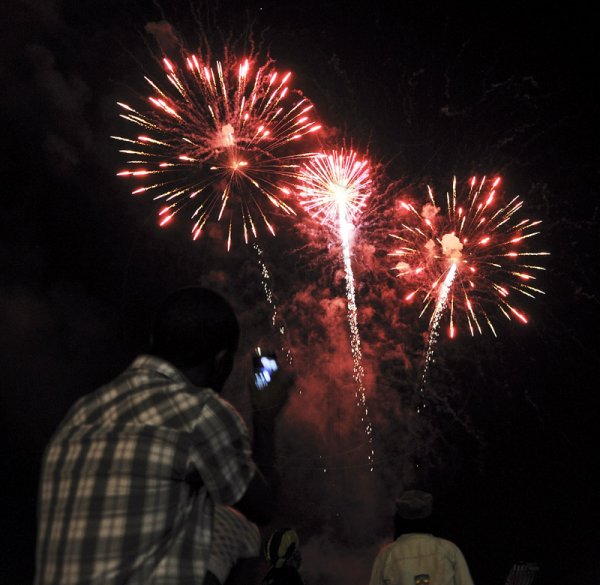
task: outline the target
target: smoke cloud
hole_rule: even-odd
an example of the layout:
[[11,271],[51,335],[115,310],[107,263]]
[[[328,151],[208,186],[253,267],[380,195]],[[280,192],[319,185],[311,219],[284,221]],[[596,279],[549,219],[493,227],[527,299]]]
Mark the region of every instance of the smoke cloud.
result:
[[162,20],[160,21],[146,23],[144,28],[147,33],[153,36],[163,54],[174,54],[181,48],[181,42],[173,26],[168,21]]

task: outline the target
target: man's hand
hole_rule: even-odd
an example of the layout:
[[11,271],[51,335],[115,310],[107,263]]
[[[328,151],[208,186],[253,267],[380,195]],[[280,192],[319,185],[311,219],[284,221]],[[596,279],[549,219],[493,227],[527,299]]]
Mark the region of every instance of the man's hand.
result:
[[250,381],[250,394],[254,417],[263,420],[275,419],[287,403],[293,386],[295,381],[295,375],[281,368],[272,374],[272,378],[267,387],[262,389],[258,389],[253,379]]
[[271,521],[275,512],[280,486],[280,482],[275,463],[275,419],[287,403],[295,378],[293,373],[280,369],[272,374],[272,378],[267,387],[261,390],[256,387],[253,379],[249,382],[251,402],[253,410],[253,426],[254,434],[253,455],[258,468],[243,497],[235,506],[251,520],[259,524],[266,524]]

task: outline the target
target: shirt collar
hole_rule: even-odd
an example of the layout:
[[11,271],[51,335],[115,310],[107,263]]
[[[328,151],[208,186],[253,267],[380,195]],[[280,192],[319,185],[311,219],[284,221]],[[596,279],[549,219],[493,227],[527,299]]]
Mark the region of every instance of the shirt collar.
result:
[[163,376],[175,382],[190,384],[189,380],[185,376],[185,375],[169,362],[159,357],[146,354],[142,354],[137,357],[130,366],[129,370],[144,370],[153,372]]
[[432,533],[424,532],[410,532],[408,533],[404,533],[399,536],[396,540],[398,540],[404,538],[412,537],[417,536],[432,536]]

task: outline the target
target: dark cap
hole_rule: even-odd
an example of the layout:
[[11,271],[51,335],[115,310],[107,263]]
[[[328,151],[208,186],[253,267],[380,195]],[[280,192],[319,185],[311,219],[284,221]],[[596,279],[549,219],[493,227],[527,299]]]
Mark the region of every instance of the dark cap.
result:
[[433,498],[432,494],[418,490],[410,490],[404,492],[400,497],[396,499],[396,510],[398,515],[403,519],[410,520],[426,518],[431,515],[433,506]]
[[299,540],[298,535],[294,529],[290,528],[283,528],[274,532],[265,543],[264,548],[265,557],[272,565],[278,568],[282,567],[292,556],[299,547]]

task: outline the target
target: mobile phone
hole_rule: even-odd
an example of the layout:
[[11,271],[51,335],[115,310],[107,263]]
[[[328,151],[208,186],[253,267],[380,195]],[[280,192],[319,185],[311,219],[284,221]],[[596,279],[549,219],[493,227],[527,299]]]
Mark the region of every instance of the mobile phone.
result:
[[272,378],[273,373],[278,370],[278,365],[276,356],[274,352],[263,351],[259,346],[254,350],[253,357],[253,363],[254,379],[256,387],[260,390],[267,388]]

